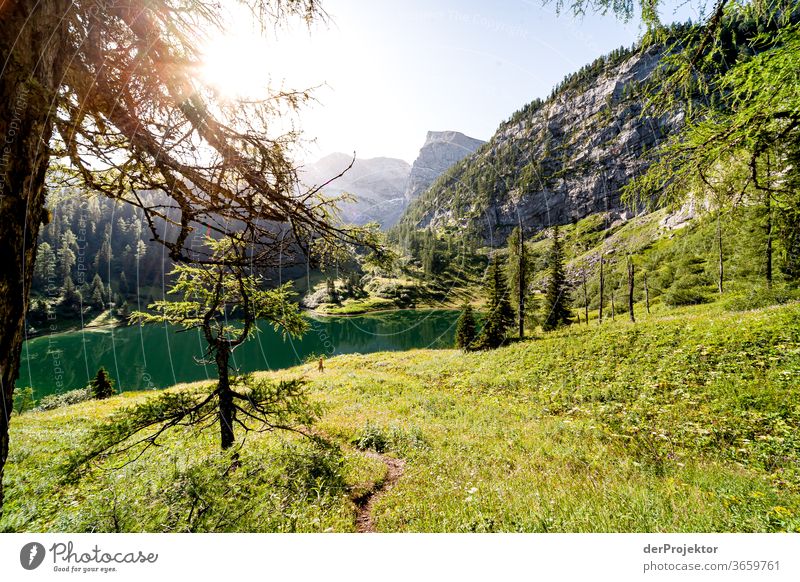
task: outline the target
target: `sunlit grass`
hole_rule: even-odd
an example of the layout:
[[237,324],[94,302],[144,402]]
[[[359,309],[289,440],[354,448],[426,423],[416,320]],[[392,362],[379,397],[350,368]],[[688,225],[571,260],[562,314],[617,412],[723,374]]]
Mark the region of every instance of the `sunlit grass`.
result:
[[[77,485],[59,485],[54,470],[60,457],[77,445],[93,420],[104,418],[120,405],[148,397],[143,392],[14,418],[4,529],[72,531],[102,530],[149,531],[354,531],[352,498],[384,478],[385,466],[354,447],[377,447],[406,460],[405,472],[396,485],[377,500],[373,510],[378,531],[793,531],[800,528],[800,393],[800,305],[796,304],[730,313],[722,303],[671,310],[661,306],[635,324],[625,321],[576,326],[487,353],[464,354],[450,349],[340,356],[327,361],[324,373],[313,364],[263,375],[271,377],[307,377],[313,397],[326,408],[316,428],[342,447],[340,453],[323,453],[298,439],[272,434],[249,435],[241,451],[241,467],[227,481],[221,477],[231,460],[217,452],[216,430],[198,434],[193,429],[173,434],[167,444],[117,472],[109,459]],[[200,498],[210,507],[199,519]]]

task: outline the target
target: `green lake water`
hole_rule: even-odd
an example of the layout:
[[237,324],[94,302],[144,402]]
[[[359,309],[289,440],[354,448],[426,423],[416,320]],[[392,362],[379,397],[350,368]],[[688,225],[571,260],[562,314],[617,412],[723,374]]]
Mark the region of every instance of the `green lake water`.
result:
[[[115,380],[118,388],[124,391],[163,388],[177,383],[215,378],[215,366],[198,362],[203,353],[204,343],[199,330],[179,332],[169,326],[149,325],[100,330],[84,330],[38,337],[25,342],[22,353],[22,365],[17,387],[32,386],[36,398],[85,386],[100,366],[104,366]],[[301,340],[284,339],[266,323],[261,324],[259,334],[235,350],[233,360],[241,372],[287,368],[303,362],[312,354],[330,357],[340,354],[406,350],[418,348],[444,348],[453,346],[455,323],[459,312],[447,310],[402,310],[354,317],[328,317],[311,319],[311,328]]]

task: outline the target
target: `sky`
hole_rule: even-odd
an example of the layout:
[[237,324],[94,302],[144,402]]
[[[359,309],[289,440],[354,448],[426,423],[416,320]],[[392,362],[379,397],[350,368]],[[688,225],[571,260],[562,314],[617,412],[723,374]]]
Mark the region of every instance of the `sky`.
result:
[[[314,87],[314,102],[305,105],[295,120],[308,145],[298,154],[306,163],[333,152],[355,153],[360,158],[387,156],[413,162],[429,130],[455,130],[487,141],[502,121],[536,97],[544,98],[565,75],[621,45],[630,46],[643,34],[638,19],[625,23],[612,16],[589,15],[581,19],[566,13],[557,16],[553,5],[543,6],[540,0],[499,0],[492,2],[473,0],[406,0],[402,2],[383,0],[325,0],[322,5],[329,17],[308,27],[297,21],[266,32],[267,40],[251,38],[239,20],[235,22],[230,36],[221,38],[209,49],[210,73],[233,93],[247,91],[248,85],[270,82],[273,87],[304,89]],[[661,10],[664,21],[698,16],[686,5],[677,14],[670,8]]]

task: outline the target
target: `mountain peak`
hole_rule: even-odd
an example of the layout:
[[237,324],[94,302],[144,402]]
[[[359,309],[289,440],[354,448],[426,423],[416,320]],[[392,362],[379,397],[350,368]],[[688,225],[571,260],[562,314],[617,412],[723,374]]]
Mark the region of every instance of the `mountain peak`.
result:
[[412,166],[405,193],[406,200],[411,201],[428,188],[436,179],[440,175],[453,165],[474,152],[485,143],[481,140],[469,137],[457,131],[448,130],[444,131],[428,131],[425,142],[421,149],[417,158]]
[[427,132],[425,144],[426,145],[437,142],[454,143],[467,143],[476,142],[483,143],[482,141],[468,136],[460,132],[451,130],[438,131],[430,130]]
[[[547,100],[534,100],[502,123],[488,144],[457,162],[444,178],[430,185],[424,195],[412,199],[403,219],[414,228],[472,227],[484,241],[499,245],[520,222],[528,232],[537,232],[555,224],[567,224],[595,213],[621,212],[624,207],[621,197],[624,186],[647,168],[649,161],[643,152],[650,151],[681,126],[683,115],[679,108],[658,117],[643,115],[645,108],[641,87],[658,69],[664,45],[654,45],[646,50],[618,49],[567,78]],[[422,151],[443,147],[436,132],[429,132],[430,143]]]

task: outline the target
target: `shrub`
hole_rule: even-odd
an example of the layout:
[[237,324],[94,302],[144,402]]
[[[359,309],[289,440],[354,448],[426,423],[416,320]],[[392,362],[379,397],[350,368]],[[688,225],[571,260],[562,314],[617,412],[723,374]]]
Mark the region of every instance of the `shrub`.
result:
[[751,289],[747,294],[734,297],[725,301],[724,308],[729,311],[746,311],[765,307],[773,305],[779,305],[795,301],[800,300],[800,291],[788,289],[769,289],[761,287]]
[[305,447],[291,446],[284,444],[282,451],[277,460],[278,464],[281,468],[277,482],[280,487],[289,491],[297,496],[307,495],[313,491],[333,494],[345,488],[343,473],[344,460],[338,448],[327,446]]
[[360,436],[354,439],[353,443],[359,450],[372,450],[382,454],[386,450],[388,442],[388,438],[383,429],[368,422],[366,426],[363,430]]
[[90,400],[93,398],[92,392],[89,387],[80,389],[68,391],[63,393],[44,396],[39,402],[37,409],[42,411],[55,409]]
[[676,287],[669,290],[664,296],[664,303],[672,307],[706,303],[710,300],[701,289],[690,287],[686,288],[682,287]]
[[429,448],[423,436],[421,431],[417,426],[407,429],[393,424],[387,427],[381,427],[368,422],[359,435],[351,441],[359,450],[371,450],[380,453],[390,450],[401,455],[406,455],[413,450]]
[[33,409],[36,403],[33,397],[33,390],[31,387],[17,388],[14,393],[13,404],[13,413],[21,414]]

